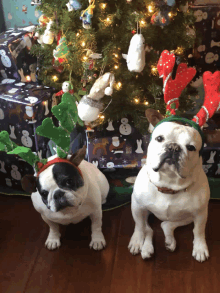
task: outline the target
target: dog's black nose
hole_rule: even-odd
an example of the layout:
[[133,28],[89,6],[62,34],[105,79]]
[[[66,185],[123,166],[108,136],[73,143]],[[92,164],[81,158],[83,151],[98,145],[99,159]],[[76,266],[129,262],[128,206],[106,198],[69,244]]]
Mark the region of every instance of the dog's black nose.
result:
[[55,200],[59,200],[64,196],[65,192],[61,191],[62,190],[57,190],[54,194],[54,198]]
[[176,152],[177,153],[181,151],[181,150],[180,146],[176,143],[170,143],[167,147],[168,151],[172,152]]

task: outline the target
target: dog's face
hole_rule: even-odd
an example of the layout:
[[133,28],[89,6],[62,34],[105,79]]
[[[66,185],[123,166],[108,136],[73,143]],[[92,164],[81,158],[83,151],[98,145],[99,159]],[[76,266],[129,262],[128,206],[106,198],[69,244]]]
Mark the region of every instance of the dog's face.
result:
[[78,170],[73,166],[67,163],[56,163],[45,170],[41,173],[37,179],[37,188],[42,198],[42,200],[47,207],[49,209],[54,212],[57,212],[66,208],[67,207],[73,207],[77,209],[82,203],[82,199],[79,190],[84,184],[83,178],[81,176]]
[[189,126],[181,125],[174,122],[165,122],[160,125],[153,130],[151,141],[148,148],[147,159],[147,165],[155,172],[161,172],[166,173],[169,177],[175,174],[180,178],[184,178],[188,177],[191,172],[199,162],[200,158],[199,156],[199,152],[202,146],[202,141],[201,137],[197,131],[193,128]]
[[83,199],[86,195],[82,193],[81,189],[84,185],[84,180],[80,171],[77,167],[79,166],[81,162],[84,158],[86,154],[86,148],[85,146],[81,149],[80,149],[73,155],[68,157],[68,159],[72,164],[66,161],[62,162],[57,162],[49,166],[36,177],[32,175],[25,175],[22,179],[21,183],[24,190],[28,193],[32,193],[38,191],[41,196],[43,202],[47,207],[49,209],[54,212],[57,212],[66,208],[71,207],[77,209],[82,203]]

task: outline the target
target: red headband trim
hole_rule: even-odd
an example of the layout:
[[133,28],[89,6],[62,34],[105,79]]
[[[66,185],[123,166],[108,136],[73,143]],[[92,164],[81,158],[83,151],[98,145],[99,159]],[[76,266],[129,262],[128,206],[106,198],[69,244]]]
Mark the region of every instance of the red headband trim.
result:
[[56,158],[52,160],[47,162],[45,165],[41,166],[39,166],[40,169],[37,174],[37,177],[39,177],[40,173],[41,173],[50,166],[56,163],[67,163],[73,166],[77,169],[83,179],[83,176],[81,170],[74,164],[70,161],[66,159],[58,158]]

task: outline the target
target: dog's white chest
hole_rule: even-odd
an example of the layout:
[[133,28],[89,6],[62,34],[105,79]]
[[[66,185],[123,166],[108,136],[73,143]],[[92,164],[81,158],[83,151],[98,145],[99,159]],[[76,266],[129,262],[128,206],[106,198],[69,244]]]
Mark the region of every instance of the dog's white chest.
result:
[[146,205],[147,209],[151,212],[159,219],[163,221],[180,221],[185,219],[191,216],[191,210],[190,212],[189,202],[186,198],[182,198],[178,196],[176,199],[172,197],[172,199],[170,199],[170,195],[160,193],[159,195],[153,197],[149,196],[149,198],[146,198]]

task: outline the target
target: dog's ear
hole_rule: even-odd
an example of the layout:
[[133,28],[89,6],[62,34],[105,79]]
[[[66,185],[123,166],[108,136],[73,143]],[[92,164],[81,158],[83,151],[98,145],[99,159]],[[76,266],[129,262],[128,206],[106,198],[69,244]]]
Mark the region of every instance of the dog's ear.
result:
[[71,156],[69,160],[74,164],[77,166],[78,166],[85,157],[86,153],[86,145],[84,145],[83,148],[79,149],[76,153]]
[[32,175],[28,174],[30,175],[26,175],[22,178],[21,183],[22,187],[24,191],[30,194],[37,191],[36,185],[37,187],[36,178],[36,177]]
[[211,146],[212,146],[217,143],[220,143],[220,130],[203,130],[203,131],[205,138],[205,142],[209,144]]
[[145,115],[149,123],[150,123],[154,126],[163,119],[164,119],[163,115],[159,113],[159,112],[154,109],[149,108],[149,110],[148,108],[145,112]]

